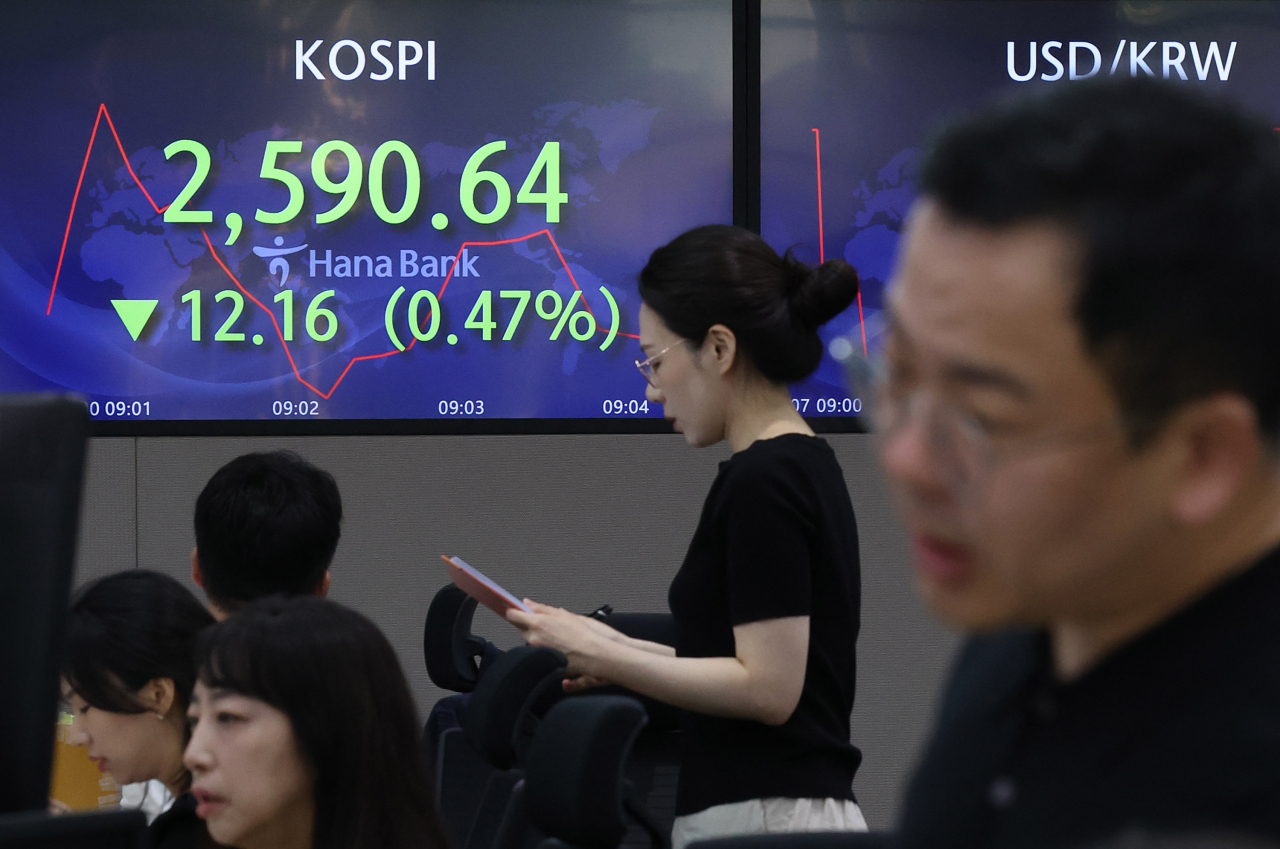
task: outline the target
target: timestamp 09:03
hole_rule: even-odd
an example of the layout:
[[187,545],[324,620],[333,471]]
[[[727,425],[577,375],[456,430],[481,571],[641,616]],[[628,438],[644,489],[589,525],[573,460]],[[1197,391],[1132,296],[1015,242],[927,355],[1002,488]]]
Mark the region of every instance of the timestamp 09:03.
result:
[[485,412],[485,404],[483,400],[440,400],[437,407],[439,416],[483,416]]

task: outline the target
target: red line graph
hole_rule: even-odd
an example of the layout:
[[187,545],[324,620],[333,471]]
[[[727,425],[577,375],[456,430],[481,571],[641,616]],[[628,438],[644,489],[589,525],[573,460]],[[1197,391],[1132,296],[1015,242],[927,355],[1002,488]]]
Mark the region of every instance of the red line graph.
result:
[[[327,393],[302,377],[274,313],[245,288],[215,249],[206,231],[200,230],[211,256],[240,292],[265,313],[270,320],[295,377],[300,383],[326,400],[330,398],[354,365],[359,362],[383,359],[403,352],[394,349],[380,353],[352,358]],[[87,166],[101,120],[105,117],[128,171],[155,211],[160,213],[169,206],[159,207],[144,187],[132,168],[105,104],[100,104],[75,192],[50,295],[46,315],[50,314],[74,215]],[[437,295],[441,299],[466,248],[510,245],[527,241],[546,235],[576,292],[582,292],[550,229],[544,229],[521,237],[492,241],[466,241],[461,244]],[[597,333],[608,333],[598,323],[584,295],[581,299],[581,303],[593,320]],[[638,340],[637,335],[619,331],[616,335]],[[413,348],[418,340],[416,336],[405,348],[405,352]],[[423,327],[431,320],[429,311],[423,322]]]
[[[815,138],[815,151],[817,186],[819,238],[820,263],[825,263],[825,244],[823,210],[820,133],[818,128],[812,128]],[[860,288],[856,298],[858,310],[862,344],[865,357],[868,351]]]
[[[248,298],[268,315],[278,338],[286,354],[295,377],[299,382],[327,401],[357,362],[382,359],[401,354],[400,350],[391,350],[376,354],[353,357],[326,393],[303,378],[294,360],[274,314],[245,288],[218,255],[206,232],[202,229],[202,234],[213,258],[244,296]],[[550,241],[576,291],[581,291],[552,234],[547,228],[535,233],[511,239],[484,242],[478,241],[468,241],[461,244],[436,298],[442,298],[464,249],[474,247],[486,247],[507,245],[530,240],[545,235]],[[413,348],[417,341],[416,336],[405,348],[405,352]],[[619,331],[617,335],[635,339],[640,337]],[[584,297],[582,303],[594,320],[594,316]],[[608,332],[596,322],[596,332]],[[422,323],[429,323],[430,311]]]
[[153,208],[159,214],[169,207],[159,207],[146,189],[133,170],[105,103],[99,106],[70,209],[47,308],[46,315],[50,314],[64,257],[75,210],[90,157],[101,121],[105,117],[112,135],[128,172]]

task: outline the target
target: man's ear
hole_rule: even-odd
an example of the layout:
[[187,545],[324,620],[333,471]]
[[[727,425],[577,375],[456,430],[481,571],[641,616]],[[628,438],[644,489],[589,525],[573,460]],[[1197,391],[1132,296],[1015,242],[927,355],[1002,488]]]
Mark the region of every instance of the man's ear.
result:
[[1179,481],[1174,491],[1171,509],[1176,520],[1188,525],[1202,525],[1214,520],[1226,509],[1257,472],[1264,450],[1254,407],[1245,397],[1232,393],[1223,393],[1191,404],[1186,410],[1176,415],[1171,436],[1182,441],[1184,457]]
[[326,598],[329,592],[331,581],[331,574],[327,569],[317,585],[314,593],[317,598]]
[[713,359],[717,372],[721,375],[726,374],[733,366],[736,359],[736,337],[732,330],[722,324],[712,325],[707,332],[703,346],[703,351],[709,351]]
[[202,589],[204,588],[204,581],[198,558],[198,549],[193,547],[190,557],[192,570],[191,575],[193,582]]

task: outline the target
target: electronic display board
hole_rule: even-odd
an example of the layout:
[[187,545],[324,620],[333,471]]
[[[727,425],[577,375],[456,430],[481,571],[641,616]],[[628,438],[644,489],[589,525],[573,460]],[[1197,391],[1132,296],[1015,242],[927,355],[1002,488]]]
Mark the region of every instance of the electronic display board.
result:
[[[842,256],[860,272],[860,301],[822,330],[826,344],[875,355],[883,327],[882,306],[905,216],[916,195],[915,171],[931,136],[947,121],[997,98],[1035,92],[1099,77],[1146,75],[1230,96],[1280,124],[1280,11],[1275,3],[1197,2],[927,2],[864,0],[763,0],[761,46],[761,233],[778,251],[792,246],[808,262]],[[792,388],[796,404],[806,416],[846,415],[860,410],[862,400],[850,396],[840,364],[828,354],[814,378]]]
[[0,52],[0,393],[67,389],[85,396],[95,422],[118,422],[115,432],[165,432],[165,426],[290,421],[358,424],[493,421],[554,430],[558,421],[662,420],[633,364],[639,354],[636,277],[652,250],[694,225],[732,222],[733,138],[732,3],[728,0],[565,2],[112,2],[82,0],[7,8]]

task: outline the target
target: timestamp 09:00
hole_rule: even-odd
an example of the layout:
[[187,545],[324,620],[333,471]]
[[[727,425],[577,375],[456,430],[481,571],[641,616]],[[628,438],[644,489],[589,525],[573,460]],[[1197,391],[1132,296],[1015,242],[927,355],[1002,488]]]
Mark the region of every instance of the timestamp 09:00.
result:
[[813,412],[820,414],[835,414],[856,415],[861,413],[863,406],[860,398],[849,398],[819,398],[815,399],[805,398],[793,398],[792,402],[796,410],[802,414]]

